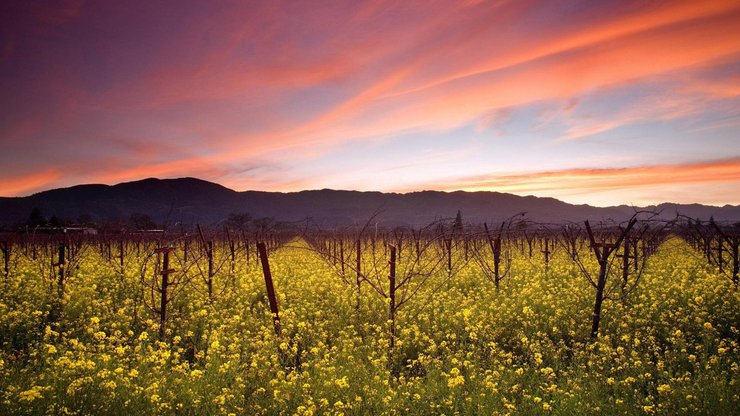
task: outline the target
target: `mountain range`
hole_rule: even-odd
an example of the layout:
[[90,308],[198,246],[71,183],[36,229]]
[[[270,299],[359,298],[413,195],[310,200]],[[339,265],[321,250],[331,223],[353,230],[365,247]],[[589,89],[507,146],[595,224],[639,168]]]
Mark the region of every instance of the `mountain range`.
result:
[[282,221],[302,221],[308,219],[323,227],[339,227],[365,224],[376,212],[375,220],[386,226],[406,225],[421,226],[443,218],[453,218],[460,211],[465,222],[497,222],[523,212],[529,219],[540,222],[557,222],[610,219],[621,220],[628,218],[638,209],[654,210],[666,219],[676,218],[677,213],[693,218],[708,219],[713,216],[716,221],[740,221],[740,205],[719,207],[696,204],[685,205],[668,203],[645,207],[618,206],[602,207],[569,204],[556,199],[494,192],[451,192],[425,191],[405,193],[360,192],[323,189],[287,193],[254,191],[237,192],[218,184],[194,178],[164,179],[149,178],[115,185],[82,185],[45,191],[24,197],[0,197],[0,225],[11,227],[25,223],[34,209],[46,215],[73,221],[83,217],[87,222],[126,221],[136,215],[146,215],[158,224],[191,226],[197,223],[215,226],[223,222],[232,214],[247,213],[253,218],[269,217]]

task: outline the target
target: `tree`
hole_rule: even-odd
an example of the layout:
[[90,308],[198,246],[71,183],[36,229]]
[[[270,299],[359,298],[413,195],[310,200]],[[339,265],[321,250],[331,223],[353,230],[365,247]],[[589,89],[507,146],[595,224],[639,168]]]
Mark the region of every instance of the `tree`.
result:
[[462,211],[458,210],[454,221],[452,225],[452,232],[454,236],[463,232],[463,224],[461,212]]
[[38,207],[34,207],[31,212],[26,223],[29,228],[34,228],[46,224],[46,220],[43,215],[41,209]]
[[140,213],[132,213],[130,219],[131,224],[138,230],[147,230],[156,229],[157,226],[149,215],[144,214]]
[[230,213],[226,221],[227,227],[240,230],[246,230],[249,228],[249,224],[252,219],[251,214],[247,213]]

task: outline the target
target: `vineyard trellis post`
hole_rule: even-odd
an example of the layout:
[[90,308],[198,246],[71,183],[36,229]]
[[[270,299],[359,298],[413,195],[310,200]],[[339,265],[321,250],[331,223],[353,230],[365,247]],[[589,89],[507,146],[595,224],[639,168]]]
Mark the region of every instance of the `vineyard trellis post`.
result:
[[12,247],[12,243],[9,241],[4,241],[2,245],[2,251],[4,262],[4,274],[6,281],[9,277],[10,265],[10,256]]
[[265,243],[261,242],[256,244],[262,266],[268,298],[269,305],[273,320],[273,324],[276,335],[279,337],[281,336],[281,330],[278,305],[274,287]]
[[119,242],[119,262],[121,276],[125,274],[124,263],[124,243],[122,239],[120,239]]
[[58,262],[54,265],[58,267],[58,283],[57,287],[59,296],[59,298],[62,298],[64,293],[65,278],[66,248],[64,242],[60,242],[58,248]]
[[159,340],[164,341],[166,333],[167,310],[167,306],[169,302],[168,296],[169,280],[169,275],[176,270],[170,268],[169,263],[170,258],[169,257],[170,251],[172,251],[172,247],[162,247],[155,249],[155,252],[162,255],[162,267],[159,272],[161,276],[160,293],[160,307],[158,311],[160,316],[159,331]]
[[355,310],[356,314],[359,314],[361,303],[361,282],[362,278],[361,265],[362,256],[361,258],[361,239],[358,238],[356,241],[356,285],[357,297],[355,306]]
[[390,268],[389,273],[389,332],[390,335],[389,344],[390,351],[395,347],[395,330],[396,292],[396,248],[392,245],[390,248],[390,259],[389,264]]

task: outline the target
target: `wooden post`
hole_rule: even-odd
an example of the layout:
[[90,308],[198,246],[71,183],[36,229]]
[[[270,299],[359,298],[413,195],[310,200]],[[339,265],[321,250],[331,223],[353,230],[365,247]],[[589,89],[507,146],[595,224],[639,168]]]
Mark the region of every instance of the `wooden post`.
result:
[[10,260],[11,244],[9,241],[5,241],[2,245],[2,249],[4,262],[4,271],[6,280],[9,276]]
[[740,238],[734,237],[732,240],[732,247],[733,271],[732,280],[736,290],[738,287],[739,282],[740,266],[739,262],[740,258],[739,253]]
[[498,234],[493,240],[490,235],[489,230],[486,223],[484,223],[484,227],[489,245],[492,251],[494,266],[494,280],[495,286],[497,290],[499,289],[500,275],[500,263],[501,241],[501,233],[505,224],[506,223],[502,223],[501,227]]
[[188,258],[189,244],[189,240],[186,235],[183,246],[183,262],[187,264]]
[[361,294],[361,240],[357,238],[356,243],[356,284],[357,296],[355,308],[356,313],[360,311]]
[[447,253],[447,266],[448,272],[452,272],[452,242],[451,238],[447,238],[446,240],[445,238],[445,245]]
[[623,278],[622,286],[623,290],[626,286],[628,281],[629,270],[630,250],[630,242],[629,238],[625,238],[624,242],[624,246],[623,253],[620,257],[621,257],[623,261],[622,268],[622,280]]
[[549,249],[549,239],[545,237],[544,242],[544,248],[543,252],[544,254],[545,268],[547,269],[549,265],[549,256],[551,252]]
[[124,245],[123,240],[119,240],[119,260],[120,270],[121,274],[124,274],[125,270],[124,269]]
[[234,272],[235,268],[235,243],[229,238],[230,258],[230,268],[232,273]]
[[165,247],[161,249],[163,257],[161,276],[160,299],[160,314],[159,337],[160,341],[165,340],[166,331],[167,309],[167,305],[169,301],[168,297],[169,277],[170,273],[175,271],[169,268],[169,257],[170,247]]
[[278,306],[271,273],[268,258],[266,247],[263,242],[257,243],[257,248],[262,266],[266,287],[270,309],[272,314],[275,333],[279,338],[281,335],[281,330]]
[[634,238],[636,239],[633,241],[633,245],[634,271],[638,273],[639,265],[638,267],[639,259],[639,247],[640,239],[638,238]]
[[718,253],[717,260],[720,273],[724,273],[724,261],[723,257],[724,245],[724,240],[722,236],[719,236],[718,241],[718,245],[717,249]]
[[207,285],[208,291],[209,301],[213,302],[213,277],[214,273],[213,254],[213,241],[209,240],[206,245],[206,251],[208,262],[208,268]]
[[[606,274],[608,265],[609,248],[604,243],[598,257],[599,269],[599,273],[597,282],[595,303],[592,318],[591,338],[596,338],[599,329],[602,305],[603,301],[603,295],[607,278]],[[599,249],[595,246],[594,248],[598,253]]]
[[57,262],[58,270],[58,293],[60,298],[62,298],[64,293],[65,275],[66,250],[65,243],[61,242],[58,248],[58,264]]
[[345,265],[344,250],[343,243],[344,239],[343,238],[339,240],[340,257],[340,261],[342,276],[346,275],[345,274]]
[[389,317],[390,329],[389,327],[390,337],[389,347],[392,351],[395,345],[395,314],[396,304],[395,300],[396,284],[396,248],[392,246],[390,248],[390,259],[389,263],[390,267],[389,280],[389,296],[390,300],[389,307]]

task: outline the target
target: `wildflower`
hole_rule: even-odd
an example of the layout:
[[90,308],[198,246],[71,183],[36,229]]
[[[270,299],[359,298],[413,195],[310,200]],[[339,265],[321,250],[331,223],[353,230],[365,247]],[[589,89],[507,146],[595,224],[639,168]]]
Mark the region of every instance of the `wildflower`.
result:
[[346,376],[335,380],[335,385],[336,383],[337,387],[344,389],[349,387],[348,379]]
[[42,397],[42,386],[34,386],[30,389],[19,393],[19,400],[22,401],[29,402],[33,401]]
[[448,379],[448,383],[447,383],[449,388],[454,388],[465,383],[465,379],[463,375],[460,374],[460,370],[456,367],[453,367],[450,372],[450,376]]

